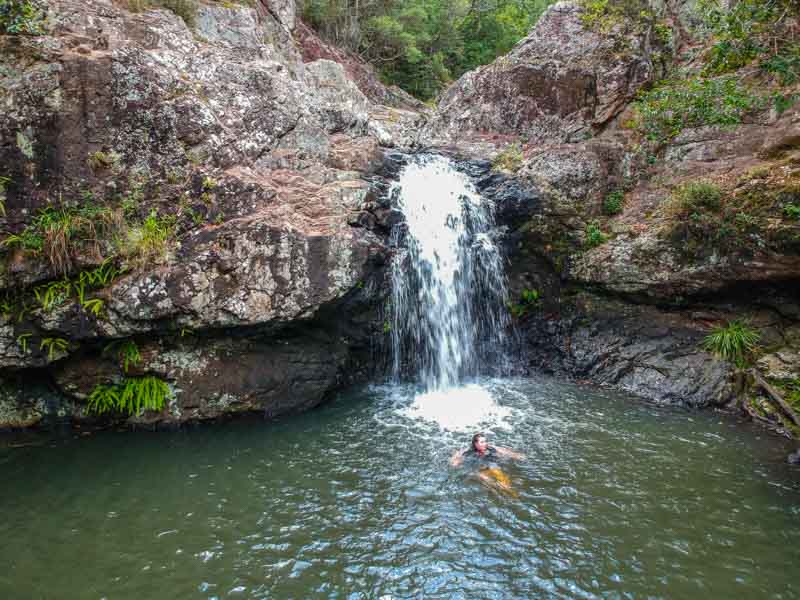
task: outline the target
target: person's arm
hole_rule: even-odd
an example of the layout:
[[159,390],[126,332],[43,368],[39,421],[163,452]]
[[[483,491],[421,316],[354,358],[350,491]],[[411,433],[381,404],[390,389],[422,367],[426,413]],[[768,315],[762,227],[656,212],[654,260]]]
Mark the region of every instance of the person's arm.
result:
[[451,467],[460,467],[463,463],[463,456],[462,452],[458,449],[451,457],[449,462]]
[[520,460],[527,458],[525,455],[504,447],[495,447],[496,452],[501,456],[513,459]]

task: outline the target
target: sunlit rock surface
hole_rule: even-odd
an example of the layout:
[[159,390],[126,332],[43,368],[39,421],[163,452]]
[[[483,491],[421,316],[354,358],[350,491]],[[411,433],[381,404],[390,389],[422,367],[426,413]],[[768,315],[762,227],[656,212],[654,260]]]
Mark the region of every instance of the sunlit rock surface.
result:
[[[379,266],[385,260],[384,227],[374,188],[384,146],[408,146],[419,117],[412,105],[382,106],[367,97],[347,71],[346,56],[310,58],[294,35],[299,25],[293,0],[279,0],[247,6],[198,3],[191,28],[175,13],[163,9],[132,13],[109,1],[54,0],[47,5],[47,35],[0,38],[0,162],[8,178],[3,229],[20,233],[42,209],[56,201],[124,206],[129,219],[140,220],[153,213],[176,220],[177,237],[161,259],[138,266],[93,295],[104,301],[102,315],[90,315],[72,300],[45,309],[35,304],[20,317],[8,314],[0,328],[0,365],[14,382],[18,370],[45,367],[57,391],[86,400],[67,383],[69,373],[85,374],[85,386],[118,380],[126,374],[101,350],[113,339],[132,338],[142,347],[155,343],[140,373],[156,373],[170,384],[176,396],[168,411],[149,420],[209,418],[231,411],[262,410],[272,415],[313,404],[360,368],[351,358],[380,325],[376,311],[384,290]],[[11,251],[0,284],[8,293],[61,277],[47,262]],[[203,332],[186,357],[184,368],[170,363],[158,350],[163,342]],[[17,415],[0,418],[0,427],[26,426],[40,420]],[[52,401],[43,413],[85,416],[80,407],[61,410]],[[216,377],[185,376],[205,364],[217,364]],[[74,269],[96,267],[102,257],[81,257]],[[351,312],[334,320],[322,313],[346,305]],[[63,339],[67,344],[49,350],[40,344],[43,339]],[[10,382],[7,397],[30,403]],[[381,94],[374,76],[368,89],[387,100],[400,94]],[[274,347],[275,360],[258,360],[260,351]],[[302,41],[312,45],[315,36],[304,29]],[[283,336],[291,348],[276,345],[275,335]],[[91,157],[99,154],[108,163],[92,164]],[[98,360],[106,369],[89,368]]]

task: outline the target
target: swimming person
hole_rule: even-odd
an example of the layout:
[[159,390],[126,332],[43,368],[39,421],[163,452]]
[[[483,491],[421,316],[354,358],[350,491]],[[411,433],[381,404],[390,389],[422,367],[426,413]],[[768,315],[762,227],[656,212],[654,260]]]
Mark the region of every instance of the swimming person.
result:
[[457,451],[450,459],[451,466],[458,467],[463,464],[465,458],[481,462],[476,475],[482,484],[510,495],[516,498],[518,494],[511,488],[511,479],[494,461],[498,458],[525,459],[524,455],[506,448],[490,446],[485,435],[477,432],[472,438],[470,448],[464,451]]
[[470,446],[466,451],[456,451],[450,460],[451,466],[456,467],[461,466],[466,458],[472,458],[484,461],[492,461],[497,458],[509,458],[518,460],[526,458],[525,456],[507,448],[490,446],[484,433],[476,433],[472,438]]

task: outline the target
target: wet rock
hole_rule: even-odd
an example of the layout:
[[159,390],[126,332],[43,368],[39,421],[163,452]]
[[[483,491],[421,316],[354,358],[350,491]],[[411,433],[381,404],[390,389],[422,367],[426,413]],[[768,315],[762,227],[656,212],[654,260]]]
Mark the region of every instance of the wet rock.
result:
[[788,382],[800,378],[800,352],[789,348],[785,348],[779,351],[764,355],[757,362],[757,367],[764,375],[768,379]]
[[797,465],[800,464],[800,450],[798,450],[788,455],[787,460],[788,463]]
[[521,328],[524,342],[521,351],[522,362],[529,368],[615,386],[660,404],[698,407],[725,406],[735,397],[736,387],[731,365],[721,362],[702,350],[701,345],[705,332],[678,312],[663,311],[653,307],[632,305],[583,293],[576,301],[562,302],[559,314],[538,312],[523,321]]

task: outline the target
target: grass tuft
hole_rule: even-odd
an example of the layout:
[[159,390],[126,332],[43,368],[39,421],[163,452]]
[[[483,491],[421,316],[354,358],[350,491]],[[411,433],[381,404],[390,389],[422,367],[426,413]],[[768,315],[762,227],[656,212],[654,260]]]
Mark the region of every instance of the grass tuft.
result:
[[749,322],[742,320],[734,320],[726,324],[715,327],[709,335],[703,340],[703,348],[741,368],[745,367],[756,350],[760,335],[756,330],[749,326]]

